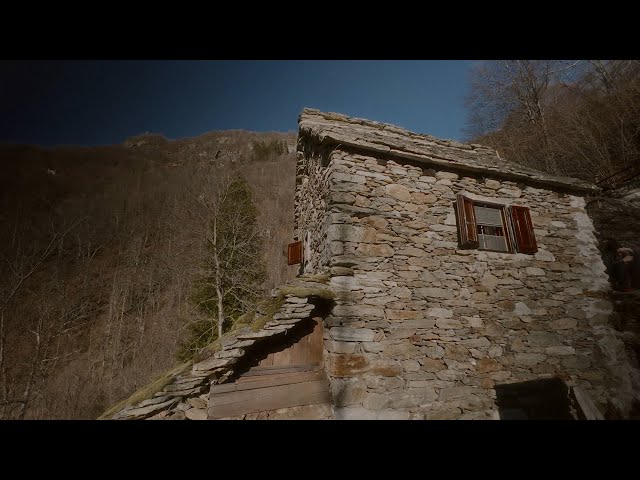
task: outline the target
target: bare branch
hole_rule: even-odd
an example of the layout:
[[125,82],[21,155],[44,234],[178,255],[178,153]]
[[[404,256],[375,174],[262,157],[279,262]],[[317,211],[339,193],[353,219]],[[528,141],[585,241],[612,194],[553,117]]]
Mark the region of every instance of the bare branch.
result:
[[0,305],[0,311],[4,310],[15,296],[24,282],[33,274],[52,252],[57,244],[73,229],[83,220],[80,220],[71,226],[60,235],[56,233],[54,233],[53,237],[38,259],[26,274],[20,276],[18,281],[9,294]]

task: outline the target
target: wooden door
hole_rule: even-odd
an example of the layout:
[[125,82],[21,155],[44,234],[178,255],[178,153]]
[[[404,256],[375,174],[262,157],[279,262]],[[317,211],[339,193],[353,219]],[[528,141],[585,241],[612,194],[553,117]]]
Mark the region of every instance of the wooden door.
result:
[[323,335],[322,320],[319,318],[312,318],[313,328],[312,332],[302,338],[294,344],[279,351],[271,353],[264,359],[259,362],[258,366],[263,367],[297,365],[319,365],[322,363],[323,347]]
[[322,318],[313,318],[307,328],[309,332],[293,343],[289,339],[279,348],[274,344],[274,351],[248,369],[234,382],[229,384],[213,385],[210,390],[208,417],[212,419],[233,417],[249,413],[261,412],[291,407],[321,404],[328,404],[330,400],[329,384],[322,366],[323,348],[323,337]]

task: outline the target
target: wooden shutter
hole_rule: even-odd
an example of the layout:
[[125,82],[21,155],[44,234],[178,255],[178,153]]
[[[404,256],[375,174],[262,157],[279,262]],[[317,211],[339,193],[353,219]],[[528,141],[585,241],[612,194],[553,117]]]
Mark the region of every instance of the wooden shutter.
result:
[[538,251],[532,222],[529,210],[527,207],[517,206],[510,206],[510,212],[513,228],[515,241],[518,253],[532,254]]
[[466,248],[478,248],[479,244],[478,240],[476,222],[474,208],[472,200],[459,194],[457,197],[456,206],[458,219],[458,223],[461,247]]
[[302,241],[297,241],[288,245],[288,265],[293,265],[301,263],[302,259]]

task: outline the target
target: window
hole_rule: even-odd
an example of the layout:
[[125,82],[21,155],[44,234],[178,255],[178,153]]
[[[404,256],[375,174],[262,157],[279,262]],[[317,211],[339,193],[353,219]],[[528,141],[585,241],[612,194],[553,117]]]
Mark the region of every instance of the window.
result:
[[456,202],[456,210],[460,243],[463,248],[475,248],[481,250],[504,252],[516,252],[531,254],[538,251],[530,215],[528,208],[520,206],[508,206],[489,203],[474,200],[459,193]]
[[503,216],[503,208],[493,206],[474,204],[474,211],[476,219],[476,227],[479,245],[477,249],[484,250],[492,250],[506,252],[510,252],[509,244],[507,240],[505,222]]

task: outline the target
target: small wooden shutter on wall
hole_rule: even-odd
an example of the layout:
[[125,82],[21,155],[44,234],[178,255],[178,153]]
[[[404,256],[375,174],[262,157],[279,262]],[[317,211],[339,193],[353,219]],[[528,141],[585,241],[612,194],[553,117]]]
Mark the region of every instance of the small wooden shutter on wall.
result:
[[293,265],[302,263],[302,241],[297,241],[288,245],[288,265]]
[[472,200],[461,195],[457,195],[456,206],[461,247],[466,248],[478,248],[479,245],[474,208]]
[[530,254],[536,253],[538,250],[530,214],[528,207],[516,206],[510,206],[510,214],[514,232],[515,242],[517,247],[517,251],[521,253]]

